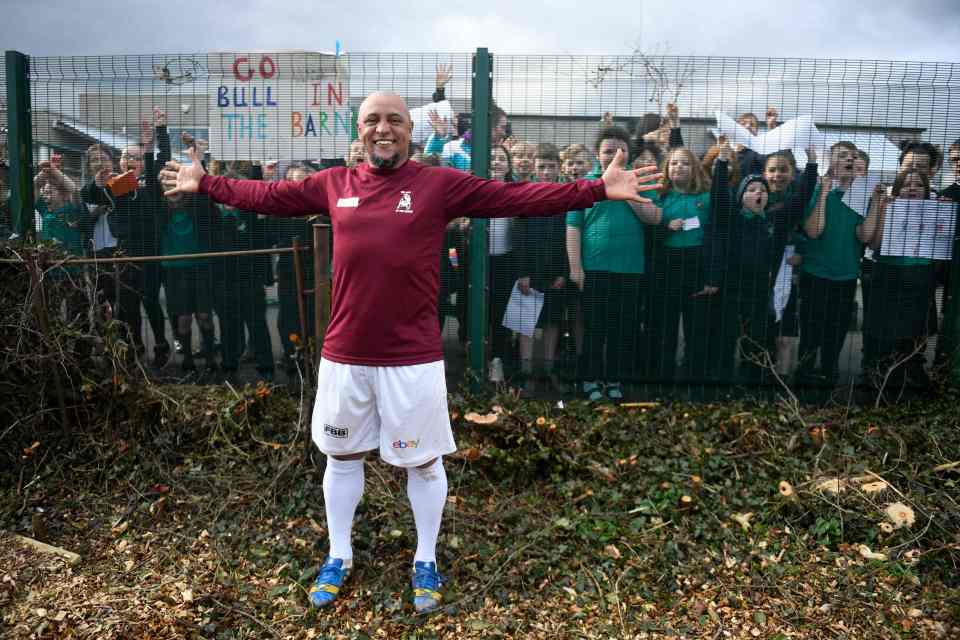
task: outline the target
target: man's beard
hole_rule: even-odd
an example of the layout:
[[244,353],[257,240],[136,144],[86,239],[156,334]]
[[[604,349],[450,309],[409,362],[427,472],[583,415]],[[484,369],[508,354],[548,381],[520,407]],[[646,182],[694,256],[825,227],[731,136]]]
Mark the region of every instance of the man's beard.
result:
[[395,168],[399,162],[400,158],[398,152],[387,158],[380,157],[375,153],[370,153],[368,161],[373,167],[389,169]]

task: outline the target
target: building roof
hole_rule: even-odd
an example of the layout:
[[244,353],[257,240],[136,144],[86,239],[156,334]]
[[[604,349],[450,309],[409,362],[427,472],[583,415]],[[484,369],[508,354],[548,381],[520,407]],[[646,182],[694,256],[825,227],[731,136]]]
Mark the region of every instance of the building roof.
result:
[[[66,118],[60,118],[55,121],[54,127],[62,129],[79,136],[87,138],[94,143],[104,144],[120,152],[129,146],[139,144],[138,140],[125,135],[97,128],[90,125]],[[182,161],[186,159],[183,154],[173,153],[174,160]]]

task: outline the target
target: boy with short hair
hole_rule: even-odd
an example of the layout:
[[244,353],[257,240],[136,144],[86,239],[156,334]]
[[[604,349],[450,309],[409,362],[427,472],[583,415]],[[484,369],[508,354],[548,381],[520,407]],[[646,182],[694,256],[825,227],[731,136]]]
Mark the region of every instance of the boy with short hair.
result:
[[[798,383],[822,382],[833,386],[839,379],[838,364],[851,317],[864,245],[873,237],[877,216],[871,214],[864,219],[841,199],[855,178],[855,163],[858,156],[857,146],[842,140],[831,147],[829,169],[814,194],[811,207],[802,225],[807,239],[800,277],[801,308]],[[819,351],[820,370],[813,368]]]

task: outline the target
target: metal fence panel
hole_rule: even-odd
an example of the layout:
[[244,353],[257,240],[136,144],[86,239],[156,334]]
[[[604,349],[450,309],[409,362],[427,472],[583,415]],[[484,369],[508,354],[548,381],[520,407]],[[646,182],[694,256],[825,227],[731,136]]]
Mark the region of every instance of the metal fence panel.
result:
[[[162,200],[152,181],[163,153],[182,161],[189,139],[206,140],[211,172],[273,180],[350,162],[357,107],[372,90],[397,92],[413,110],[420,160],[470,170],[471,161],[452,157],[470,131],[480,149],[488,135],[481,119],[489,116],[491,177],[561,181],[600,173],[597,135],[612,125],[632,157],[678,173],[643,216],[611,202],[544,220],[457,221],[449,227],[441,250],[438,310],[450,380],[458,380],[469,363],[484,374],[544,395],[692,395],[692,388],[772,390],[795,381],[819,389],[850,381],[926,384],[928,375],[940,372],[949,354],[945,316],[956,261],[890,256],[890,243],[864,258],[865,244],[882,244],[882,232],[864,243],[839,194],[831,195],[823,239],[811,237],[804,225],[812,207],[799,202],[805,143],[794,144],[794,180],[772,185],[774,204],[754,220],[735,206],[739,173],[772,171],[763,153],[738,152],[724,186],[713,185],[706,153],[715,153],[718,115],[757,114],[755,136],[740,140],[760,149],[769,127],[784,133],[796,118],[816,124],[819,175],[830,165],[830,146],[846,140],[871,156],[867,175],[892,187],[901,168],[900,142],[932,142],[946,158],[960,134],[960,120],[952,106],[958,83],[956,65],[944,63],[678,56],[496,56],[491,58],[491,102],[477,92],[475,56],[446,54],[219,53],[30,58],[30,113],[35,164],[55,158],[76,187],[78,233],[57,236],[57,212],[39,209],[32,227],[43,237],[69,241],[76,254],[113,256],[109,230],[125,254],[144,257],[179,251],[245,251],[312,243],[311,220],[269,218],[202,203],[202,212]],[[106,270],[92,269],[95,285],[129,322],[150,363],[165,364],[164,344],[185,343],[158,375],[182,375],[191,366],[216,365],[255,379],[288,370],[298,344],[315,334],[311,299],[300,322],[292,258],[255,256],[158,262],[129,267],[117,283]],[[139,202],[105,203],[94,178],[98,167],[135,168],[140,154],[154,161],[138,185]],[[502,325],[513,291],[526,277],[546,294],[539,318],[517,318],[530,336]],[[890,211],[914,240],[941,224],[934,207],[890,203]],[[920,183],[947,194],[956,177],[949,161],[931,172],[920,147],[909,159],[927,178]],[[452,117],[430,148],[430,108]],[[438,64],[451,69],[441,96],[436,96]],[[782,255],[788,245],[804,260],[787,270]],[[315,288],[313,263],[305,259],[303,288]],[[190,243],[176,245],[176,232],[189,227]],[[124,209],[104,218],[97,204]]]

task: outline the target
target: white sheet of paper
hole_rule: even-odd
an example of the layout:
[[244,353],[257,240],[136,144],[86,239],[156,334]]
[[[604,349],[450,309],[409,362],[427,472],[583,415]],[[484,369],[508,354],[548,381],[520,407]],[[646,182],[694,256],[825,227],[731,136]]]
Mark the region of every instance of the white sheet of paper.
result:
[[441,118],[447,118],[451,120],[452,127],[453,110],[449,101],[445,100],[437,103],[432,103],[416,108],[410,110],[411,119],[413,123],[412,142],[423,145],[433,132],[428,115],[429,111],[436,111]]
[[795,253],[795,245],[787,245],[783,254],[780,267],[774,284],[772,304],[776,317],[777,322],[781,321],[783,316],[783,312],[788,303],[792,286],[793,266],[788,261]]
[[536,289],[530,289],[529,296],[521,293],[516,282],[510,296],[502,321],[503,326],[528,337],[533,337],[539,317],[544,304],[544,294]]
[[741,144],[763,155],[768,155],[775,152],[788,149],[793,150],[799,166],[806,165],[806,156],[804,151],[809,145],[818,148],[821,144],[822,136],[814,123],[812,115],[804,115],[790,120],[773,129],[754,136],[744,127],[722,112],[716,112],[717,128],[712,130],[715,136],[725,135],[732,144]]
[[688,231],[697,229],[701,227],[700,221],[698,217],[692,217],[683,220],[683,231]]
[[880,181],[879,177],[875,174],[868,174],[868,175],[855,178],[848,189],[844,193],[842,200],[852,209],[863,217],[867,216],[868,211],[873,192],[876,186]]
[[749,148],[753,148],[755,137],[744,127],[735,121],[726,114],[720,111],[716,111],[715,114],[717,121],[717,131],[721,134],[726,136],[731,145],[741,144]]
[[898,199],[887,206],[880,255],[925,258],[936,260],[951,260],[956,221],[957,205],[951,202],[942,202],[931,200],[914,200]]
[[752,149],[764,156],[782,150],[790,149],[795,151],[804,149],[810,146],[816,146],[819,140],[820,135],[810,115],[805,115],[790,120],[773,129],[757,135],[753,140]]

